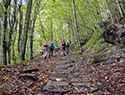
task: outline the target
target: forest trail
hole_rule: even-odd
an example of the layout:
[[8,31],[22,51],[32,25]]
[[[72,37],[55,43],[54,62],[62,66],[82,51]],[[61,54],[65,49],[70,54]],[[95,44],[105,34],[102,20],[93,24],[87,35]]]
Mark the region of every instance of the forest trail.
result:
[[91,58],[91,54],[87,54],[70,53],[68,56],[60,57],[60,52],[59,52],[55,54],[53,58],[49,59],[47,62],[43,61],[41,57],[25,63],[17,64],[5,67],[0,67],[0,94],[3,95],[73,95],[101,95],[112,95],[124,95],[124,89],[125,85],[124,84],[125,80],[124,75],[124,66],[125,68],[123,61],[116,62],[115,59],[109,60],[105,62],[101,63],[91,64],[87,59]]

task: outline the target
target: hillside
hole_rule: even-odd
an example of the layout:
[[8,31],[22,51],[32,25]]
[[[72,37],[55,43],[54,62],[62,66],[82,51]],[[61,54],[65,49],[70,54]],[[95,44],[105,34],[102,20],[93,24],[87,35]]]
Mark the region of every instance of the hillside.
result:
[[[92,60],[87,60],[92,58],[92,54],[88,53],[79,54],[78,52],[72,53],[70,52],[69,56],[66,56],[60,57],[60,51],[59,51],[54,54],[54,57],[50,59],[46,62],[47,61],[42,60],[42,57],[39,57],[31,61],[25,63],[17,64],[5,67],[0,67],[0,94],[3,95],[56,95],[54,94],[69,95],[73,94],[82,95],[90,95],[90,94],[94,95],[98,95],[102,94],[107,95],[124,95],[124,80],[125,82],[124,73],[124,66],[125,68],[124,60],[123,56],[118,58],[114,57],[112,57],[108,60],[96,63],[89,62]],[[119,52],[116,53],[119,54]]]

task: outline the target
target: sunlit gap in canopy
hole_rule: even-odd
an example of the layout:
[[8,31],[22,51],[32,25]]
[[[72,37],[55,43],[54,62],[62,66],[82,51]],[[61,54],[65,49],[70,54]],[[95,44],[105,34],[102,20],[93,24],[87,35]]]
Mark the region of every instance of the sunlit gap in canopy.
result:
[[[17,4],[18,4],[22,1],[22,5],[26,5],[26,0],[21,0],[17,0]],[[15,0],[11,0],[13,1]]]

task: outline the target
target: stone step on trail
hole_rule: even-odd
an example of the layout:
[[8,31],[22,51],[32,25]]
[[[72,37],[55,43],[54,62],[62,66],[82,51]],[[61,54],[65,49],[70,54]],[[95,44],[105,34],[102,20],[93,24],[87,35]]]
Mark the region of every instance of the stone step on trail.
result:
[[66,77],[68,76],[66,75],[72,72],[66,68],[74,66],[71,64],[70,66],[70,61],[65,60],[61,60],[58,62],[59,63],[55,65],[55,69],[54,70],[51,74],[49,80],[47,84],[44,88],[44,90],[55,94],[61,94],[62,95],[69,92],[69,90],[67,88],[69,87],[69,83],[65,81],[68,79]]
[[71,73],[71,71],[67,69],[56,69],[58,70],[54,70],[54,72],[65,72],[67,74]]
[[56,86],[54,87],[59,86],[57,87],[62,86],[69,86],[69,83],[67,82],[61,81],[57,82],[59,81],[49,81],[47,84],[47,86]]
[[64,89],[64,88],[69,86],[69,83],[64,81],[58,81],[60,82],[56,81],[49,81],[46,86],[45,86],[43,90],[46,91],[50,92],[51,93],[60,94],[64,94],[69,92],[69,90],[68,89]]
[[[92,86],[92,82],[89,82],[91,81],[86,79],[88,78],[83,78],[84,75],[83,75],[81,80],[80,76],[81,74],[85,74],[86,76],[86,72],[81,72],[80,69],[81,67],[75,63],[75,59],[72,55],[72,57],[68,57],[67,55],[67,58],[59,60],[58,64],[55,65],[54,69],[49,78],[49,81],[48,81],[46,86],[44,88],[45,91],[49,92],[54,95],[66,95],[64,94],[69,95],[73,95],[71,94],[75,95],[74,94],[76,95],[85,94],[89,92],[91,92],[91,88],[90,87]],[[72,88],[72,89],[70,88],[71,86]],[[78,90],[75,89],[78,88]],[[68,81],[70,82],[67,82]]]
[[74,67],[75,68],[73,65],[63,65],[59,66],[60,65],[56,66],[54,70],[59,71],[62,69],[65,70],[72,70],[70,68]]
[[90,87],[92,85],[89,83],[71,83],[73,86],[78,87]]
[[58,64],[55,65],[55,69],[54,70],[51,74],[49,78],[49,80],[47,84],[44,88],[44,90],[55,94],[61,94],[62,95],[69,92],[69,88],[68,90],[70,84],[67,82],[66,83],[67,79],[68,78],[66,78],[69,73],[71,73],[71,71],[67,69],[74,66],[75,65],[71,62],[70,62],[69,58],[65,58],[67,59],[60,60],[58,63]]
[[51,76],[54,77],[60,77],[65,78],[67,76],[66,73],[62,72],[52,72]]
[[57,77],[50,77],[49,80],[54,81],[63,81],[61,80],[66,81],[67,79],[68,78]]

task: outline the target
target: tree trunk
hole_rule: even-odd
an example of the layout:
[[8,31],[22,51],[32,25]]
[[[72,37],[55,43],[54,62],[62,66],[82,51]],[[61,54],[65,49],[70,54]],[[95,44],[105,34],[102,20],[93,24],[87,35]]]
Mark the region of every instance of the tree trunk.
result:
[[94,1],[96,4],[95,5],[97,9],[96,8],[97,12],[97,15],[100,17],[101,21],[100,23],[102,23],[102,27],[103,27],[106,29],[105,25],[104,27],[103,19],[101,12],[100,8],[101,9],[99,6],[98,1]]
[[15,33],[13,35],[13,42],[12,46],[13,48],[12,53],[13,59],[11,59],[15,62],[13,63],[16,63],[15,50],[15,45],[17,33],[17,27],[18,21],[16,21],[15,29]]
[[29,24],[30,17],[32,4],[32,0],[28,0],[28,3],[26,13],[24,26],[24,30],[21,42],[22,48],[21,49],[20,56],[20,60],[25,60],[25,57],[26,47],[28,34]]
[[83,27],[85,27],[85,28],[90,30],[93,31],[95,31],[93,29],[86,25],[85,21],[82,16],[81,13],[77,7],[77,9],[78,11],[83,23]]
[[37,9],[38,11],[41,0],[37,1],[39,0],[36,0],[36,4],[33,18],[33,23],[32,21],[33,24],[32,25],[30,39],[30,59],[33,59],[33,36],[35,25],[36,20],[38,12]]
[[3,62],[6,66],[7,64],[7,40],[6,42],[7,36],[6,38],[7,30],[7,7],[4,13],[4,26],[3,39]]
[[[97,19],[93,10],[88,1],[89,0],[85,0],[88,6],[90,7],[91,11],[92,14],[95,20],[97,25],[100,32],[102,33],[102,31],[100,27]],[[89,12],[89,9],[88,10]]]
[[30,41],[30,59],[33,59],[33,36],[35,24],[35,20],[33,20],[33,25],[31,30]]
[[123,17],[123,14],[120,6],[118,2],[118,0],[116,0],[116,4],[119,10],[121,17]]
[[11,24],[10,22],[9,36],[8,49],[8,63],[11,64],[11,49],[10,49],[12,41],[13,28],[16,21],[16,10],[17,0],[14,0],[14,9],[13,13],[12,20],[10,20]]
[[42,35],[45,41],[47,41],[47,39],[45,35],[45,34],[42,23],[41,21],[41,25]]
[[[122,8],[123,17],[125,14],[125,12],[124,8],[123,3],[119,4],[121,5],[121,10]],[[120,1],[123,2],[123,0]],[[120,2],[119,1],[119,3],[120,3]]]
[[18,44],[18,54],[20,54],[21,50],[21,46],[22,48],[21,43],[22,30],[22,21],[23,17],[21,9],[22,5],[22,0],[20,0],[19,9],[19,15],[20,13],[19,22],[19,31]]
[[51,42],[53,42],[53,28],[52,30],[53,26],[53,11],[55,0],[53,0],[52,10],[51,15]]
[[68,28],[69,38],[69,42],[71,45],[71,35],[70,28],[70,26],[71,28],[70,23],[68,23]]
[[76,43],[75,38],[75,34],[73,28],[73,22],[71,22],[71,26],[72,36],[72,40],[75,44]]
[[76,13],[75,6],[75,2],[76,1],[72,0],[73,2],[73,7],[74,17],[75,29],[76,37],[77,43],[79,47],[80,51],[81,54],[82,52],[82,48],[80,43],[78,30],[77,22]]
[[3,35],[3,62],[6,66],[8,64],[7,61],[7,49],[8,51],[7,44],[7,11],[9,6],[11,2],[11,0],[7,0],[9,1],[4,1],[4,5],[5,9],[4,14],[4,23],[3,28],[4,26]]
[[107,0],[105,0],[107,6],[109,10],[110,14],[112,18],[111,20],[113,25],[114,22],[115,24],[115,19],[114,15],[111,10],[110,8],[111,4],[109,4]]

